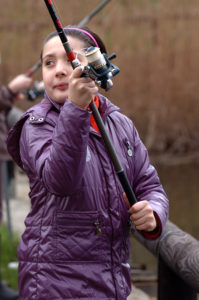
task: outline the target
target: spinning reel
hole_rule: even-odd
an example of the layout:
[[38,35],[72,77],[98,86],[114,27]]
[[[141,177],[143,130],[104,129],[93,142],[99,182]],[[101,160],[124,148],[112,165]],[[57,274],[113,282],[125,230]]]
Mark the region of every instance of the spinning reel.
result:
[[88,61],[88,65],[84,67],[84,69],[85,73],[89,75],[89,77],[95,81],[98,86],[107,91],[113,87],[113,83],[111,79],[113,77],[119,73],[120,69],[115,65],[110,62],[110,60],[116,57],[115,53],[108,57],[105,53],[102,54],[99,48],[91,46],[87,50],[85,54],[86,57]]

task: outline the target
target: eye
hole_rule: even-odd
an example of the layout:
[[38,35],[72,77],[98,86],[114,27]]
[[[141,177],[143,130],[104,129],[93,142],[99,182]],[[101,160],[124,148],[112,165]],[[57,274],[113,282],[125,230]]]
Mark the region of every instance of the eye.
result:
[[53,60],[47,60],[45,63],[46,66],[50,66],[54,64]]
[[55,65],[55,59],[51,57],[46,57],[45,59],[44,57],[43,64],[43,65],[47,67],[51,67],[51,66]]

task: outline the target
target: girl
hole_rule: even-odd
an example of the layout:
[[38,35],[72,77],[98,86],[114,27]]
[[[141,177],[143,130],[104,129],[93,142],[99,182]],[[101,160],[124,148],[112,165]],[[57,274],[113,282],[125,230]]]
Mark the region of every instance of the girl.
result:
[[[129,235],[130,219],[143,235],[149,238],[154,238],[160,235],[167,219],[168,213],[168,200],[160,183],[155,169],[150,165],[146,149],[142,143],[134,126],[128,118],[120,113],[118,107],[114,106],[108,99],[98,93],[98,88],[90,78],[81,77],[82,71],[80,66],[73,71],[57,32],[49,35],[45,41],[41,55],[43,76],[46,92],[45,97],[41,103],[29,109],[15,126],[11,130],[8,137],[8,149],[13,158],[29,177],[30,185],[31,210],[25,221],[26,229],[23,235],[18,249],[19,265],[19,282],[20,300],[34,299],[47,300],[75,299],[94,300],[126,300],[131,290],[130,268],[128,264],[129,250]],[[91,99],[94,99],[130,182],[135,192],[138,202],[129,209],[127,197],[123,193],[121,185],[115,173],[104,143],[88,107]],[[99,47],[102,53],[106,51],[104,44],[98,36],[86,28],[65,27],[65,32],[74,51],[82,65],[86,65],[85,48],[92,46]]]

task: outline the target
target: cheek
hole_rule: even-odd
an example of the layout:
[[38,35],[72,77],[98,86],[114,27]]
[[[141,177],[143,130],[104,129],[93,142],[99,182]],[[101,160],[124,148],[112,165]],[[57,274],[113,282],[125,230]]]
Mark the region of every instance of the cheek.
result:
[[42,72],[43,81],[46,89],[47,87],[50,83],[52,81],[51,78],[52,77],[50,73],[51,72],[46,72],[44,69]]

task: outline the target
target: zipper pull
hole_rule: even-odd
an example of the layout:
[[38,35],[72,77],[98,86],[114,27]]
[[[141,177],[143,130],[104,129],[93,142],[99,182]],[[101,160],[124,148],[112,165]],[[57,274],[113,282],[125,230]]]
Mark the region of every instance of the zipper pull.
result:
[[99,226],[99,221],[95,221],[94,224],[95,228],[96,226],[96,231],[95,231],[97,235],[101,235],[101,228]]
[[133,154],[132,150],[130,146],[130,143],[127,139],[126,142],[125,141],[127,148],[127,152],[129,157],[132,157]]

